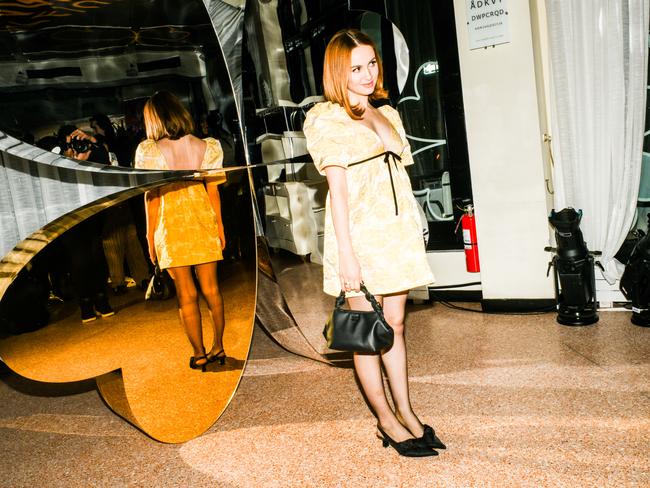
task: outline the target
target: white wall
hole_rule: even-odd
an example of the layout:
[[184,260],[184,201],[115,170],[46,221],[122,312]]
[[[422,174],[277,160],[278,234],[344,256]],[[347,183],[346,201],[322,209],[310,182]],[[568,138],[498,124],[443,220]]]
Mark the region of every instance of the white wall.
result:
[[540,125],[540,111],[544,110],[543,99],[538,99],[533,40],[529,2],[522,0],[508,1],[510,43],[484,49],[469,51],[465,0],[454,0],[472,184],[476,211],[482,287],[484,299],[550,298],[554,296],[552,281],[546,277],[547,265],[551,255],[542,249],[549,244],[543,153],[543,129]]

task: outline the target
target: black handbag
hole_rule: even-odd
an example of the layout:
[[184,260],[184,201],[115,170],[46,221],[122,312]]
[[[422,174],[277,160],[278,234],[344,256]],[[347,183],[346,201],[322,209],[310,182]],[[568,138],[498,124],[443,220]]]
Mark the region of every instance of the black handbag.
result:
[[161,270],[157,262],[156,261],[154,273],[147,288],[145,296],[145,300],[166,300],[174,295],[175,291],[173,280],[165,270]]
[[392,346],[394,338],[393,329],[389,326],[384,317],[382,307],[362,283],[361,290],[372,305],[373,311],[363,311],[347,310],[342,308],[345,302],[345,292],[341,291],[340,295],[336,298],[334,310],[323,331],[328,347],[336,350],[356,352],[378,352]]

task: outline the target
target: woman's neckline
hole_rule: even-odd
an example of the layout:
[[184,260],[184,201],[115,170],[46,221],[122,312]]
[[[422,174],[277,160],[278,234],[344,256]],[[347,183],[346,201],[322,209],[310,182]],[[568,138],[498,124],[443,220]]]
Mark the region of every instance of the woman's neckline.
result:
[[[381,145],[384,150],[387,151],[389,150],[383,140],[377,132],[371,128],[364,124],[351,118],[346,111],[346,114],[355,125],[362,127],[374,135],[376,139]],[[402,142],[401,137],[396,128],[390,118],[386,117],[381,109],[384,105],[376,108],[387,121],[393,134],[396,135],[400,142],[400,146]],[[405,146],[402,145],[398,154],[401,153]]]
[[155,146],[160,154],[165,167],[167,170],[176,171],[189,171],[197,169],[202,169],[209,146],[207,139],[211,139],[209,137],[204,139],[197,138],[205,143],[205,148],[201,162],[198,168],[172,168],[169,164],[165,155],[158,143],[158,142],[162,140],[166,140],[171,142],[180,141],[184,138],[192,136],[191,134],[187,134],[176,140],[172,140],[168,138],[153,141]]

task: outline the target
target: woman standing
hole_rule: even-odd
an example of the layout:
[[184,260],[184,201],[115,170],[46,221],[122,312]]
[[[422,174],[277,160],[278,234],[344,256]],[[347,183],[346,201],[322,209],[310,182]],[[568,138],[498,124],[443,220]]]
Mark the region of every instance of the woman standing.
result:
[[[376,109],[370,102],[388,98],[383,86],[381,61],[371,39],[359,31],[350,29],[338,32],[329,42],[325,54],[323,81],[326,102],[315,105],[308,113],[304,127],[308,149],[319,171],[326,175],[329,187],[326,209],[324,256],[324,292],[335,297],[344,289],[351,310],[373,310],[359,291],[362,281],[383,306],[385,317],[394,331],[394,345],[380,354],[354,354],[355,369],[364,393],[378,420],[378,430],[385,446],[390,445],[404,456],[423,456],[438,455],[434,448],[445,448],[431,427],[422,424],[412,409],[409,396],[404,328],[405,305],[409,289],[431,283],[434,279],[427,262],[417,206],[405,166],[414,163],[398,112],[386,104]],[[389,381],[395,410],[391,408],[384,391],[381,367],[382,361]]]
[[[171,183],[145,194],[147,236],[150,260],[169,272],[175,284],[181,320],[193,349],[193,355],[190,359],[190,368],[205,370],[206,364],[217,361],[224,365],[226,356],[223,346],[224,317],[223,302],[217,279],[217,261],[222,259],[222,252],[226,244],[221,216],[220,199],[217,185],[225,181],[224,175],[199,181],[186,181]],[[144,108],[144,117],[147,139],[138,145],[135,157],[135,167],[143,169],[172,170],[213,169],[222,167],[223,153],[219,142],[213,138],[200,139],[192,135],[194,125],[189,113],[177,98],[169,92],[158,92],[147,101]],[[204,348],[198,292],[193,279],[194,271],[211,314],[214,336],[212,347],[207,353]]]

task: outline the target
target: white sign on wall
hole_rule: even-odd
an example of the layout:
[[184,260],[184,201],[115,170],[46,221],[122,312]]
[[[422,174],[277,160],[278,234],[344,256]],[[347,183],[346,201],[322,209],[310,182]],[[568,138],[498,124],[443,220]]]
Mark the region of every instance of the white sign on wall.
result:
[[508,17],[507,0],[466,0],[466,10],[470,49],[476,49],[499,44],[507,43],[511,40],[509,36]]

